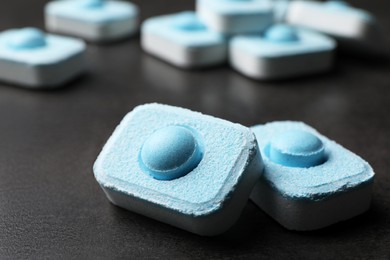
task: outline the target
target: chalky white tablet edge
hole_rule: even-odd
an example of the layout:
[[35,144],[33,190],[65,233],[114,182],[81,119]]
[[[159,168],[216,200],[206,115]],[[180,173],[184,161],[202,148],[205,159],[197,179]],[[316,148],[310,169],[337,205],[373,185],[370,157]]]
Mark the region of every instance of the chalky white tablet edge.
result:
[[157,204],[151,203],[146,203],[138,198],[120,193],[101,184],[100,185],[109,200],[113,204],[131,211],[179,228],[185,230],[204,236],[215,236],[227,231],[237,220],[240,216],[243,208],[246,204],[252,190],[253,184],[259,177],[259,171],[262,167],[261,163],[257,160],[253,160],[251,164],[247,169],[248,173],[246,177],[242,179],[241,183],[236,187],[235,191],[231,193],[231,196],[224,207],[215,213],[197,217],[188,215],[162,207]]
[[51,64],[40,66],[30,66],[29,64],[21,63],[17,63],[0,59],[0,80],[6,82],[31,88],[51,88],[58,87],[73,79],[84,72],[85,68],[85,64],[83,54],[80,53],[68,59],[57,64]]
[[267,184],[263,182],[258,182],[252,192],[250,199],[269,215],[289,230],[305,231],[320,229],[336,223],[342,221],[346,220],[361,214],[369,209],[371,201],[372,184],[369,184],[352,191],[338,195],[331,199],[315,202],[290,199],[283,196]]
[[[232,48],[230,50],[229,59],[230,63],[234,69],[248,77],[259,80],[271,80],[282,79],[296,76],[296,77],[304,75],[317,73],[328,70],[332,67],[333,61],[333,54],[328,52],[324,52],[313,54],[313,53],[297,55],[293,57],[288,57],[276,59],[256,57],[245,52]],[[292,62],[295,66],[289,66]]]
[[142,48],[147,52],[155,56],[176,66],[189,69],[212,66],[222,63],[226,58],[227,46],[216,45],[212,46],[205,46],[193,48],[179,44],[149,32],[142,32],[141,43]]

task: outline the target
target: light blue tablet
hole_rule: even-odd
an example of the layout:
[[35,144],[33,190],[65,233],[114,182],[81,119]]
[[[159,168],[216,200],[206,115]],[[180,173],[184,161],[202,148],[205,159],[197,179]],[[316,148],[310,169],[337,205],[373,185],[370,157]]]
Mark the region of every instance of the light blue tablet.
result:
[[0,33],[0,80],[13,84],[29,87],[57,87],[74,78],[85,71],[84,53],[86,48],[84,42],[77,39],[47,34],[36,28],[24,28],[22,29],[12,29]]
[[368,209],[370,202],[372,185],[375,173],[368,163],[358,156],[335,142],[320,134],[312,128],[301,122],[282,121],[255,126],[251,128],[256,135],[265,165],[264,172],[260,181],[254,190],[251,197],[253,201],[274,218],[289,229],[300,230],[311,230],[324,227],[360,214]]
[[336,42],[329,37],[309,30],[301,29],[285,24],[275,24],[266,29],[262,34],[242,35],[235,36],[231,39],[229,47],[229,60],[233,68],[245,75],[255,79],[266,80],[270,79],[274,80],[301,76],[328,71],[333,66],[333,57],[336,46]]
[[45,8],[45,20],[47,29],[51,31],[76,36],[91,41],[99,42],[104,41],[112,41],[132,35],[137,31],[139,10],[137,6],[129,2],[124,1],[112,0],[60,0],[49,2]]
[[244,206],[255,183],[259,180],[262,170],[262,162],[253,133],[246,127],[185,109],[158,104],[148,104],[137,107],[124,118],[104,147],[94,166],[95,177],[113,203],[130,210],[195,233],[203,235],[215,235],[225,231],[235,222]]
[[349,52],[354,52],[358,54],[364,53],[377,54],[384,53],[386,46],[386,41],[384,32],[379,23],[374,16],[365,10],[359,9],[351,6],[347,3],[342,1],[306,1],[299,0],[295,1],[291,1],[287,9],[284,13],[284,21],[290,24],[317,31],[328,35],[336,39],[339,43],[342,49]]
[[143,24],[141,29],[142,45],[143,49],[149,53],[174,65],[187,68],[211,66],[223,63],[227,58],[227,39],[221,34],[210,30],[202,23],[194,12],[188,11],[175,14],[160,16],[147,19]]

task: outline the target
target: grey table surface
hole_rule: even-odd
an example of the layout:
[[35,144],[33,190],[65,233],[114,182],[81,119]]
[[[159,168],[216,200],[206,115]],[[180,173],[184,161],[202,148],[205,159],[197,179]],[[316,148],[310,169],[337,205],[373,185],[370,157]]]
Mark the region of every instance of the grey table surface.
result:
[[[183,71],[170,66],[142,52],[137,36],[111,45],[89,45],[87,52],[89,70],[88,74],[64,88],[51,91],[32,91],[0,83],[0,258],[39,259],[74,258],[78,259],[121,258],[199,258],[243,258],[310,259],[343,258],[390,259],[390,162],[389,158],[390,136],[390,59],[370,59],[354,56],[339,55],[334,70],[326,74],[277,82],[256,82],[239,75],[227,66],[197,71]],[[159,102],[188,108],[249,126],[276,120],[298,120],[306,122],[370,162],[376,173],[371,210],[361,216],[315,232],[291,232],[280,226],[252,203],[248,202],[237,224],[225,234],[211,238],[197,236],[111,205],[94,179],[92,165],[105,142],[124,115],[137,105],[149,102]],[[29,26],[43,27],[43,7],[46,1],[13,0],[0,2],[0,30]],[[194,1],[173,0],[159,1],[145,0],[136,2],[141,8],[142,18],[194,8]],[[379,0],[367,1],[359,0],[351,3],[373,12],[384,25],[386,33],[390,34],[389,2]]]

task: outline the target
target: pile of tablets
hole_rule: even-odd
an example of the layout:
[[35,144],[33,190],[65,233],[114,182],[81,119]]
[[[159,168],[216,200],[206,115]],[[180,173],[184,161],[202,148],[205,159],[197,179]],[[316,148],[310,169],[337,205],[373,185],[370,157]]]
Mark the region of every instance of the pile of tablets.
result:
[[[229,229],[237,219],[249,198],[272,217],[288,229],[299,230],[315,230],[352,217],[368,210],[374,173],[369,164],[359,157],[301,122],[274,122],[249,128],[230,122],[180,108],[157,104],[148,104],[136,108],[126,116],[105,145],[94,166],[95,177],[113,203],[122,207],[201,235],[217,235]],[[337,39],[338,46],[363,52],[378,52],[382,50],[383,37],[375,20],[369,13],[338,2],[246,0],[197,0],[197,12],[186,12],[147,19],[142,26],[141,40],[144,50],[174,65],[185,68],[199,68],[221,64],[229,60],[233,68],[245,75],[257,79],[278,79],[325,71],[331,68]],[[0,79],[15,84],[31,87],[50,87],[62,85],[85,71],[84,56],[86,45],[82,40],[49,34],[33,28],[26,28],[0,32]],[[134,34],[137,30],[138,8],[129,2],[114,0],[62,0],[48,3],[45,9],[47,30],[83,38],[90,42],[104,42],[115,41]]]
[[196,12],[186,12],[150,18],[143,23],[141,31],[142,35],[142,46],[144,50],[174,65],[184,68],[200,68],[222,64],[228,60],[234,69],[249,77],[262,80],[275,79],[282,79],[327,71],[332,68],[336,46],[357,52],[380,53],[384,48],[384,40],[378,24],[373,16],[366,11],[354,8],[344,2],[336,1],[320,2],[316,1],[256,0],[196,0]]
[[[324,72],[332,68],[336,46],[357,53],[382,53],[385,45],[384,37],[376,20],[370,13],[350,6],[344,2],[338,1],[323,2],[299,0],[293,1],[279,0],[196,0],[196,12],[190,11],[150,18],[141,25],[141,45],[145,51],[179,67],[186,68],[202,68],[222,64],[228,61],[234,69],[251,78],[262,80],[282,79]],[[0,33],[0,80],[29,87],[53,87],[62,85],[82,73],[86,69],[82,58],[86,46],[79,40],[45,34],[39,30],[31,27],[17,30],[10,30]],[[135,34],[138,30],[139,9],[133,3],[117,0],[61,0],[49,2],[45,8],[46,27],[49,31],[77,37],[92,42],[112,42]]]
[[363,213],[369,208],[374,172],[368,163],[358,156],[301,122],[284,121],[258,125],[248,128],[244,126],[181,108],[158,104],[147,104],[137,107],[124,118],[107,142],[94,164],[94,174],[108,198],[113,204],[200,235],[213,236],[226,231],[236,222],[249,198],[257,205],[282,225],[289,229],[303,231],[319,229]]

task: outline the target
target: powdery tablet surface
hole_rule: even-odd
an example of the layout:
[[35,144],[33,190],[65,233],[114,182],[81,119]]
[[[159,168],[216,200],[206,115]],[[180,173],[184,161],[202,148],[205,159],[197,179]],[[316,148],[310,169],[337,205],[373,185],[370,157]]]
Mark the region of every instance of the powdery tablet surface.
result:
[[272,24],[274,18],[272,1],[267,0],[197,0],[196,5],[196,9],[199,16],[207,25],[209,27],[214,30],[225,34],[256,33],[262,32],[265,28]]
[[143,24],[141,30],[141,40],[142,48],[147,52],[165,61],[177,66],[185,68],[196,68],[217,65],[226,62],[227,58],[227,42],[224,36],[218,33],[209,30],[198,18],[194,12],[187,11],[175,14],[149,18]]
[[109,0],[62,0],[58,1],[53,1],[48,3],[45,8],[46,28],[51,31],[76,36],[90,41],[101,42],[116,40],[121,39],[136,33],[138,25],[138,7],[131,3],[123,1]]
[[262,160],[257,148],[257,142],[252,132],[246,127],[185,109],[159,104],[148,104],[137,107],[125,117],[110,138],[95,162],[94,169],[95,177],[112,203],[124,208],[200,235],[217,235],[227,230],[236,221],[248,199],[253,186],[258,182],[262,171]]
[[84,57],[85,45],[82,41],[76,39],[46,34],[39,30],[34,28],[25,28],[23,29],[14,29],[5,31],[0,34],[0,80],[14,84],[29,87],[54,87],[62,85],[85,71]]
[[325,33],[335,38],[339,41],[341,47],[350,51],[380,52],[384,51],[385,45],[384,35],[375,18],[371,14],[366,11],[352,7],[342,1],[329,1],[325,2],[309,1],[291,1],[289,6],[285,14],[285,21],[290,24],[315,30],[319,32]]
[[289,229],[302,231],[318,229],[353,217],[362,213],[369,208],[371,197],[371,191],[374,175],[373,169],[363,159],[336,143],[321,135],[312,128],[300,122],[284,121],[255,126],[251,128],[257,138],[265,166],[263,176],[252,192],[251,199],[262,209],[282,225]]
[[267,29],[263,34],[235,36],[231,40],[229,48],[229,60],[231,65],[239,72],[249,77],[262,80],[275,79],[280,79],[300,76],[327,71],[332,67],[334,51],[336,47],[335,41],[328,37],[311,31],[296,28],[282,24],[276,24]]

